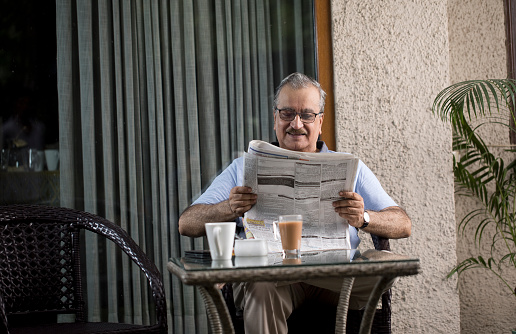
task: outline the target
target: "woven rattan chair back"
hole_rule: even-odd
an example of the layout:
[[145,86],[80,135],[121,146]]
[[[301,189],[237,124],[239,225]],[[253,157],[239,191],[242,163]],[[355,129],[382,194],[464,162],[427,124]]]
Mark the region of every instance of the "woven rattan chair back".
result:
[[10,314],[21,314],[35,312],[47,312],[74,313],[80,322],[84,320],[84,304],[81,298],[79,251],[77,239],[78,230],[69,224],[35,220],[13,221],[8,224],[2,224],[1,243],[5,251],[0,262],[1,281],[5,304],[8,308]]
[[[87,333],[115,332],[120,333],[166,333],[167,329],[165,296],[160,272],[144,253],[122,228],[99,216],[71,209],[28,205],[0,206],[0,333],[18,333],[36,331],[40,333],[78,332]],[[112,323],[87,323],[81,268],[80,229],[92,231],[112,241],[138,265],[149,281],[156,308],[156,323],[148,326]],[[27,317],[44,319],[45,324],[37,328],[26,328],[16,320]],[[57,314],[75,314],[75,324],[60,324],[54,323]]]

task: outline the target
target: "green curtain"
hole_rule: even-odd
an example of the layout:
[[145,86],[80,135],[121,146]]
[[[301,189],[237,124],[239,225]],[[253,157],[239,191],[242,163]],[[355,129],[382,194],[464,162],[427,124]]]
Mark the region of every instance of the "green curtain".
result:
[[[203,238],[194,239],[180,236],[177,229],[178,217],[224,167],[246,150],[247,143],[253,139],[274,140],[272,102],[275,87],[284,76],[296,70],[315,77],[313,10],[311,1],[235,0],[111,0],[56,0],[56,10],[59,117],[61,205],[99,214],[121,225],[154,261],[162,273],[167,295],[169,331],[176,333],[208,333],[208,323],[202,299],[193,287],[183,285],[165,269],[169,256],[181,256],[183,250],[204,248]],[[86,234],[88,317],[93,320],[147,323],[154,320],[145,281],[138,269],[95,236]]]

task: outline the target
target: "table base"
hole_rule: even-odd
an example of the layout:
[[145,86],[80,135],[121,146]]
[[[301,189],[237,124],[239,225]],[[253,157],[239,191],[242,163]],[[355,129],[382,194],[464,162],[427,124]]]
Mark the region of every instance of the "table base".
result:
[[[231,317],[221,291],[218,285],[203,285],[197,286],[205,303],[207,314],[211,325],[212,333],[218,334],[235,333]],[[394,277],[381,277],[373,289],[365,308],[360,327],[360,334],[370,333],[375,314],[376,308],[385,288],[389,286]],[[342,287],[340,293],[336,316],[336,323],[335,334],[345,334],[347,319],[349,300],[354,280],[353,277],[343,279]]]

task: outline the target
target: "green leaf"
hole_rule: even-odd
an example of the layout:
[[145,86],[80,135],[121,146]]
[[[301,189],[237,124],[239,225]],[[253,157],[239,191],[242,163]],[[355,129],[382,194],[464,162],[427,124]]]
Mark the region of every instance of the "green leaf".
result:
[[[511,106],[516,106],[516,81],[511,79],[490,79],[486,80],[474,80],[457,83],[445,88],[438,94],[433,103],[432,112],[443,120],[450,123],[452,128],[453,172],[456,187],[454,192],[458,196],[468,196],[479,200],[479,205],[463,216],[458,226],[461,233],[473,233],[478,247],[490,246],[491,254],[487,260],[481,255],[474,256],[461,262],[450,271],[448,278],[454,274],[461,275],[464,271],[472,269],[485,269],[491,271],[510,289],[511,293],[516,296],[515,287],[504,278],[500,265],[508,262],[516,268],[516,159],[504,160],[504,157],[495,155],[498,150],[492,152],[482,137],[483,127],[490,124],[502,125],[514,131],[516,116]],[[516,148],[509,148],[505,152],[516,152]],[[488,230],[489,238],[484,238]],[[475,228],[469,229],[469,225]]]

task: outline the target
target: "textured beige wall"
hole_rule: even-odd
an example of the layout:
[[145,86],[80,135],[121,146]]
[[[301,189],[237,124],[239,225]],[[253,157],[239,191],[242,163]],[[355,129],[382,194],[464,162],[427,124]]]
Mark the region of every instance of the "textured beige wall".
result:
[[[450,66],[450,79],[453,83],[466,80],[492,78],[507,78],[505,39],[504,15],[503,0],[450,0],[448,4],[449,20]],[[508,290],[491,274],[486,271],[478,270],[469,272],[459,280],[461,307],[461,333],[510,333],[510,329],[516,328],[516,299],[508,294]],[[474,238],[459,234],[457,240],[457,256],[459,260],[481,254],[475,245]],[[488,143],[498,145],[504,145],[509,144],[507,128],[493,128],[484,132]],[[456,200],[456,221],[459,222],[465,214],[475,208],[475,202],[459,196]],[[486,246],[482,250],[484,256],[489,255],[489,250]],[[516,276],[512,267],[512,282],[516,282]],[[468,229],[471,236],[473,229]]]
[[393,290],[393,333],[456,333],[460,332],[459,298],[455,278],[448,280],[444,277],[456,261],[456,241],[453,188],[453,178],[451,172],[451,130],[431,114],[432,102],[437,93],[449,83],[447,0],[394,0],[374,1],[352,0],[332,0],[337,150],[355,153],[375,172],[383,186],[399,205],[405,208],[413,222],[413,233],[409,239],[391,241],[394,252],[413,255],[421,259],[422,273],[417,276],[400,279]]

